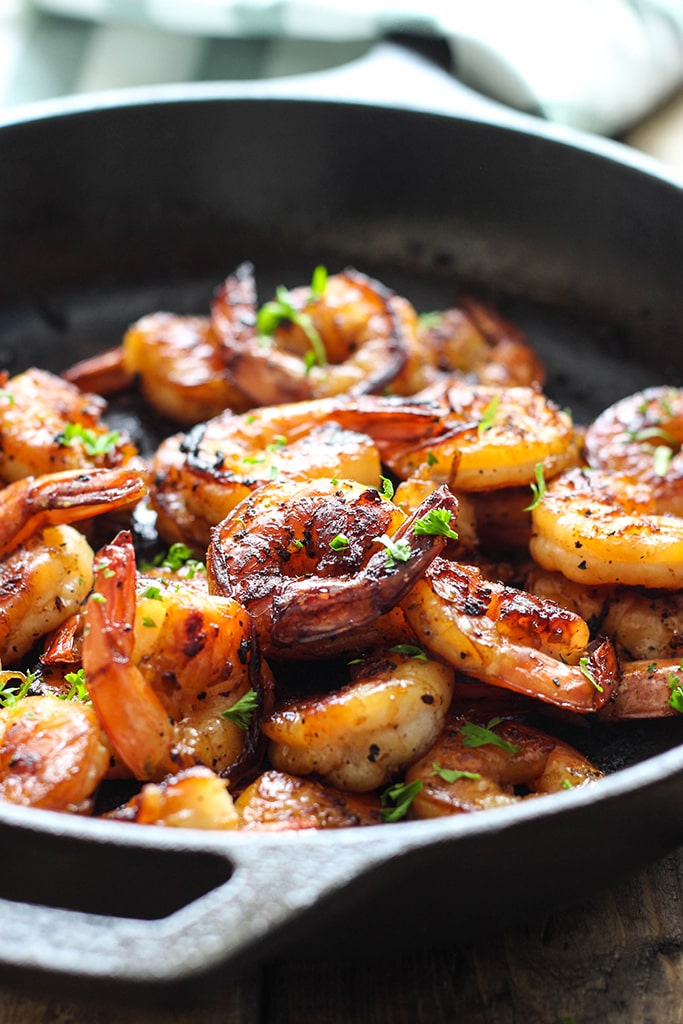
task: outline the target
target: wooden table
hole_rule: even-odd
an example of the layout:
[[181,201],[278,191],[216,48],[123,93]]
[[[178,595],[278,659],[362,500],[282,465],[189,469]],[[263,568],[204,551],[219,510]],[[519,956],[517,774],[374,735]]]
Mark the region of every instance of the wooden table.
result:
[[[382,955],[381,942],[375,958],[340,962],[327,960],[272,964],[234,978],[200,1010],[175,1012],[126,1009],[35,997],[0,989],[0,1024],[109,1024],[120,1021],[129,1024],[365,1024],[602,1024],[672,1024],[683,1021],[683,848],[646,869],[612,886],[609,868],[605,866],[605,890],[567,911],[550,915],[531,926],[509,931],[488,941],[434,951],[419,949],[397,956]],[[627,142],[661,160],[683,177],[683,93],[628,135]],[[488,885],[505,886],[505,878],[490,878]]]

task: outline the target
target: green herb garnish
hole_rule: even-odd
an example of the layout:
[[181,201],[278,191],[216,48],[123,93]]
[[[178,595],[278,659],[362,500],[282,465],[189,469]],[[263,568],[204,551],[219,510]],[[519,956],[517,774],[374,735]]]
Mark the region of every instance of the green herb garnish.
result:
[[380,798],[382,806],[381,817],[382,822],[397,822],[405,817],[414,799],[424,786],[421,780],[415,780],[410,783],[398,783],[391,786],[382,793]]
[[386,550],[386,564],[389,568],[397,562],[406,562],[410,559],[412,552],[409,541],[404,539],[394,541],[386,533],[380,537],[373,538],[375,542],[383,544]]
[[481,417],[477,426],[478,432],[483,432],[491,429],[500,401],[500,395],[495,395],[484,409]]
[[589,657],[582,657],[579,661],[579,668],[581,672],[596,690],[601,693],[604,691],[603,685],[599,684],[589,666]]
[[433,773],[438,776],[444,781],[451,784],[462,779],[471,780],[479,780],[482,776],[478,773],[463,770],[443,768],[437,763],[433,761],[432,766]]
[[544,477],[544,469],[542,463],[537,463],[535,467],[535,481],[530,484],[531,491],[533,496],[532,501],[523,511],[533,511],[541,502],[546,491],[546,485]]
[[80,424],[68,422],[62,431],[56,436],[55,441],[63,446],[71,446],[76,442],[80,442],[88,455],[97,456],[106,454],[114,449],[120,438],[120,432],[116,430],[99,433]]
[[254,713],[258,706],[258,697],[254,689],[252,688],[247,691],[230,707],[221,713],[223,717],[229,720],[239,728],[245,732],[249,727]]
[[458,540],[458,534],[449,525],[452,518],[452,511],[440,508],[436,508],[428,511],[425,516],[416,520],[413,527],[415,535],[440,535],[454,540]]
[[428,661],[428,657],[424,650],[416,645],[406,644],[396,644],[390,648],[390,652],[399,654],[424,662]]
[[520,749],[519,745],[509,742],[491,730],[503,720],[497,717],[491,719],[485,727],[469,722],[464,723],[459,730],[465,746],[475,748],[488,744],[493,745],[509,753],[517,753]]

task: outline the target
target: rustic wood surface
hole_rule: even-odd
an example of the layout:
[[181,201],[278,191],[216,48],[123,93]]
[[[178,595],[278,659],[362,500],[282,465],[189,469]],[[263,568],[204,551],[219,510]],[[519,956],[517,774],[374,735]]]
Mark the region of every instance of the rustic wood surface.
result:
[[[681,905],[683,849],[567,911],[550,915],[531,926],[509,931],[473,945],[435,951],[416,949],[397,955],[338,962],[329,960],[271,964],[233,979],[205,1005],[192,1011],[142,1010],[33,996],[0,988],[0,1024],[264,1024],[491,1024],[678,1024],[683,1021],[683,917]],[[683,93],[629,134],[626,141],[683,175]],[[486,884],[505,886],[505,878],[494,878]]]

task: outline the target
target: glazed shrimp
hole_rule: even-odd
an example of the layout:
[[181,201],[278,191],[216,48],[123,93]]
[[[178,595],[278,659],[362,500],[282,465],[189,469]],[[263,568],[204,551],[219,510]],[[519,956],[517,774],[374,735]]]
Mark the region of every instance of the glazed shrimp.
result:
[[365,658],[352,667],[353,681],[334,693],[288,701],[268,715],[261,726],[269,741],[269,759],[275,769],[297,775],[314,774],[331,786],[354,792],[368,792],[387,782],[400,770],[420,757],[434,742],[442,727],[453,693],[454,672],[451,667],[427,655],[420,658],[394,651]]
[[308,778],[302,778],[283,772],[268,770],[260,775],[235,801],[235,809],[238,815],[240,829],[251,831],[288,831],[309,828],[323,829],[353,827],[381,823],[381,806],[379,798],[372,794],[357,794],[335,789]]
[[177,828],[181,827],[208,830],[224,830],[237,828],[239,820],[226,780],[222,778],[205,766],[194,766],[180,771],[163,779],[160,783],[146,783],[128,803],[107,815],[108,818],[141,824]]
[[242,415],[223,414],[183,435],[176,435],[160,445],[153,463],[152,503],[158,515],[157,528],[167,542],[181,541],[206,549],[211,529],[257,487],[274,480],[324,478],[353,479],[372,487],[380,484],[381,462],[374,439],[388,435],[414,438],[435,431],[440,420],[435,405],[419,405],[373,396],[362,396],[356,399],[343,397],[259,408]]
[[452,563],[437,557],[401,604],[409,623],[422,643],[435,655],[443,658],[463,673],[494,685],[513,690],[552,704],[583,713],[596,710],[609,700],[617,681],[617,660],[613,646],[607,638],[591,644],[588,626],[580,617],[549,601],[543,601],[521,591],[483,579],[477,569]]
[[585,430],[585,449],[588,465],[601,470],[608,470],[634,479],[646,485],[652,494],[655,512],[683,516],[683,393],[683,389],[663,386],[650,388],[622,399],[608,408]]
[[362,628],[392,609],[447,542],[447,537],[417,532],[416,523],[436,510],[454,523],[458,505],[445,487],[436,491],[408,518],[375,490],[349,481],[319,481],[273,485],[255,492],[215,529],[206,560],[210,591],[235,598],[250,611],[264,653],[288,657],[315,654],[317,643],[335,641],[343,651]]
[[0,558],[4,557],[28,538],[46,526],[81,521],[119,509],[130,509],[146,494],[146,486],[141,474],[128,469],[109,469],[76,470],[45,475],[36,479],[30,477],[15,481],[0,491]]
[[656,514],[653,496],[648,486],[619,475],[599,470],[574,470],[565,473],[548,484],[542,497],[533,510],[530,549],[535,560],[544,568],[560,572],[569,579],[587,585],[618,584],[675,590],[683,587],[683,519]]
[[488,721],[469,715],[452,714],[436,744],[406,772],[406,783],[422,783],[411,805],[412,817],[426,818],[471,812],[505,806],[526,798],[582,786],[602,777],[602,772],[571,746],[527,725],[497,718]]
[[462,298],[459,306],[418,318],[415,330],[417,342],[411,349],[407,366],[392,384],[392,393],[413,394],[446,374],[473,384],[483,384],[499,388],[514,386],[542,386],[545,382],[545,368],[538,355],[520,330],[506,320],[491,306],[470,297]]
[[9,482],[35,475],[48,474],[80,468],[117,467],[130,463],[137,454],[135,446],[121,431],[110,431],[102,419],[107,404],[97,395],[83,394],[72,384],[46,371],[30,369],[23,373],[5,380],[0,391],[0,477]]
[[0,709],[0,799],[21,805],[75,813],[88,813],[92,808],[93,796],[108,769],[111,752],[92,707],[83,703],[62,700],[54,696],[26,696],[11,706]]
[[[221,774],[234,777],[254,758],[259,742],[259,716],[269,700],[270,676],[261,664],[248,614],[233,600],[200,595],[195,589],[140,578],[136,591],[135,559],[129,534],[124,533],[97,554],[94,591],[86,605],[88,627],[83,640],[82,656],[87,686],[95,709],[114,751],[137,779],[155,781],[195,764],[204,764]],[[243,724],[232,720],[231,711],[240,701],[247,702]]]
[[3,665],[16,665],[31,650],[38,639],[54,630],[76,613],[90,591],[93,577],[93,551],[84,536],[74,528],[64,525],[47,528],[39,532],[9,554],[0,564],[0,660]]
[[[269,338],[258,332],[264,318],[259,314],[254,317],[255,328],[250,339],[242,329],[235,338],[232,331],[233,319],[227,320],[222,339],[227,365],[237,386],[251,398],[253,404],[274,404],[349,393],[355,395],[382,392],[402,368],[406,359],[406,343],[403,336],[404,320],[393,303],[393,293],[376,281],[350,268],[327,279],[319,292],[309,287],[278,291],[278,299],[263,309],[272,316]],[[237,272],[243,276],[252,272],[248,264]]]
[[449,484],[453,490],[477,491],[524,486],[535,481],[537,465],[542,465],[547,479],[577,460],[576,438],[570,417],[534,388],[509,387],[504,389],[458,383],[447,388],[440,434],[422,439],[419,443],[383,442],[380,447],[383,460],[402,480],[413,476]]

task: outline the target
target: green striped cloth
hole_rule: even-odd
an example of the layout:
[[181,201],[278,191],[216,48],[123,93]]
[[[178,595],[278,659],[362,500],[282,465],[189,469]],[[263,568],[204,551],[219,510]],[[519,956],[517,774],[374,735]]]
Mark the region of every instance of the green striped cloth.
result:
[[456,77],[482,94],[515,108],[596,133],[616,135],[630,127],[683,84],[683,0],[431,0],[40,0],[0,0],[0,108],[71,94],[154,83],[279,78],[342,66],[366,53],[376,41],[397,32],[443,39],[449,45]]

